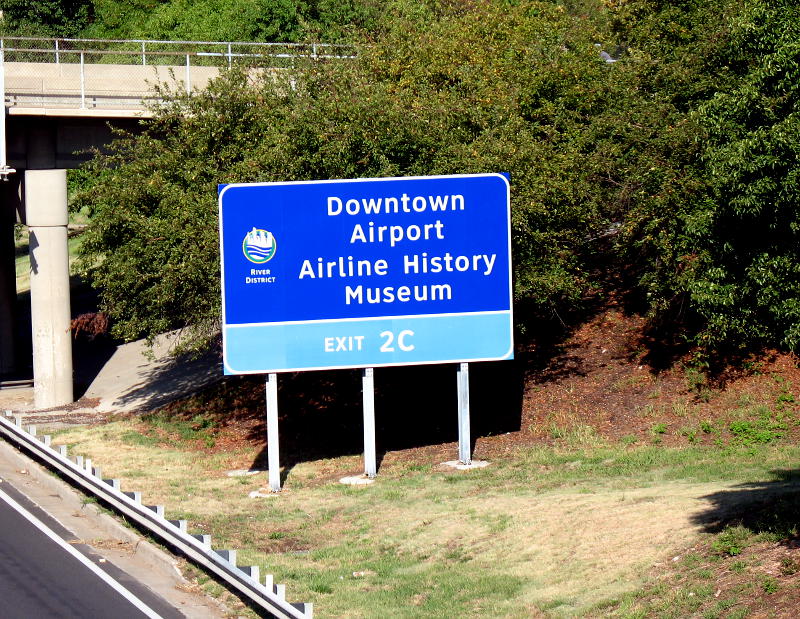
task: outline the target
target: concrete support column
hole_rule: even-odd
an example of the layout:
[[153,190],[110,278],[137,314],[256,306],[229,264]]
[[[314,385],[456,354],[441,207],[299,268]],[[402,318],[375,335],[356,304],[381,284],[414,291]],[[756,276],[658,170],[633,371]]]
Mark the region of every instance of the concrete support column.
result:
[[70,296],[67,233],[68,216],[67,207],[66,169],[26,170],[25,175],[25,208],[30,240],[31,282],[31,305],[34,383],[34,399],[36,408],[49,408],[73,402],[72,347],[70,324]]

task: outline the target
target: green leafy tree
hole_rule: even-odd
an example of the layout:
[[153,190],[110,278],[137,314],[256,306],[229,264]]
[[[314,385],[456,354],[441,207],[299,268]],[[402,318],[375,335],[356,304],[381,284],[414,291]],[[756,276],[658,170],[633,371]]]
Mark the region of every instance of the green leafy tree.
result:
[[1,0],[0,5],[2,12],[2,30],[8,34],[71,37],[82,31],[89,23],[93,14],[93,5],[91,0],[39,0],[32,2],[25,0]]
[[320,41],[340,41],[375,28],[380,14],[386,4],[371,0],[344,0],[337,2],[326,0],[310,0],[299,2],[292,0],[125,0],[121,2],[110,0],[94,0],[94,21],[84,34],[97,37],[120,38],[141,38],[183,40],[291,42],[311,40]]
[[87,209],[94,217],[82,248],[85,269],[91,274],[94,283],[101,291],[104,307],[116,320],[115,335],[127,339],[156,334],[178,327],[188,327],[185,345],[200,348],[214,335],[219,319],[219,277],[216,196],[217,183],[234,180],[254,180],[261,166],[247,155],[255,143],[280,141],[277,129],[292,97],[290,88],[255,89],[244,74],[233,72],[224,79],[211,85],[209,89],[190,98],[175,95],[172,105],[160,110],[143,135],[119,138],[111,154],[97,157],[85,170],[93,181],[82,193],[75,207]]
[[694,215],[698,222],[690,237],[698,249],[692,280],[687,285],[692,301],[708,323],[701,336],[715,346],[729,340],[751,345],[760,343],[800,350],[800,214],[796,205],[800,204],[800,7],[786,0],[764,0],[750,4],[734,24],[727,50],[729,54],[728,70],[738,76],[735,86],[720,92],[698,108],[697,119],[709,138],[703,156],[710,187],[709,201]]
[[655,172],[664,179],[644,192],[627,213],[620,251],[639,267],[640,280],[656,320],[678,332],[681,323],[689,329],[684,333],[709,354],[768,346],[798,350],[800,339],[798,237],[798,116],[800,14],[795,3],[782,0],[754,0],[744,3],[667,2],[644,0],[616,5],[616,27],[634,46],[632,52],[642,63],[642,88],[664,104],[672,116],[667,133],[659,138],[669,146]]
[[382,26],[384,35],[352,61],[314,64],[279,78],[254,80],[234,71],[194,97],[175,96],[171,105],[159,108],[146,136],[118,141],[109,156],[100,156],[90,165],[97,180],[76,203],[94,209],[94,219],[83,247],[84,265],[101,292],[105,310],[116,319],[116,333],[130,339],[189,324],[200,341],[218,328],[219,296],[216,184],[227,182],[345,178],[504,171],[511,173],[515,295],[527,320],[576,307],[592,284],[591,267],[597,243],[626,204],[623,174],[642,166],[640,153],[651,128],[630,125],[631,118],[652,118],[650,106],[635,103],[635,67],[602,63],[594,46],[595,33],[560,7],[546,2],[478,2],[430,13],[422,20],[402,6]]
[[302,17],[306,4],[291,0],[174,0],[163,2],[152,0],[128,0],[119,3],[109,0],[94,0],[96,20],[86,34],[99,37],[218,41],[295,41],[303,38]]
[[198,1],[174,0],[156,11],[142,27],[141,32],[146,37],[156,38],[166,33],[170,38],[181,40],[262,41],[298,41],[302,36],[301,15],[305,4],[291,0],[204,0]]
[[84,30],[79,33],[81,37],[90,38],[110,38],[114,39],[135,38],[144,38],[138,36],[141,26],[146,23],[152,14],[161,10],[170,0],[92,0],[92,18]]
[[306,38],[329,42],[334,42],[354,39],[365,33],[372,33],[379,27],[381,14],[390,3],[376,0],[310,0],[304,13],[304,28]]

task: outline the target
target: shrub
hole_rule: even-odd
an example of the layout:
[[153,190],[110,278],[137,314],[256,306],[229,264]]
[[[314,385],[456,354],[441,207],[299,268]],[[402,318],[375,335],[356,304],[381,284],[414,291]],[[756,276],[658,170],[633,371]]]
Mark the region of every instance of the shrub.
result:
[[291,77],[254,80],[233,71],[193,97],[175,94],[170,105],[159,107],[145,135],[118,140],[109,155],[97,157],[89,167],[96,180],[76,199],[76,208],[93,208],[94,218],[83,247],[83,266],[101,292],[104,310],[114,319],[114,334],[128,339],[190,325],[196,344],[208,339],[219,325],[219,295],[216,184],[230,182],[347,178],[502,171],[511,173],[515,298],[524,303],[526,320],[577,306],[591,284],[590,264],[596,249],[591,239],[602,235],[621,208],[619,158],[637,159],[624,145],[642,143],[643,129],[631,128],[621,109],[633,109],[629,87],[633,69],[606,65],[598,58],[593,35],[557,6],[539,1],[516,4],[467,2],[463,11],[444,12],[432,24],[401,15],[391,22],[383,39],[362,50],[358,61],[314,64],[297,70]]

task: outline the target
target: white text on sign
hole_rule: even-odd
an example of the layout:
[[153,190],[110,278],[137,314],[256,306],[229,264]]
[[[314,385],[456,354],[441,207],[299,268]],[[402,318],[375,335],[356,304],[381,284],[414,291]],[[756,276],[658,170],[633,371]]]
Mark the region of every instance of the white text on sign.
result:
[[339,337],[336,336],[332,337],[324,337],[324,348],[325,352],[358,351],[362,350],[364,336],[347,336]]
[[[411,341],[415,334],[413,330],[403,330],[398,333],[387,330],[380,333],[379,336],[382,340],[380,348],[380,352],[395,352],[398,350],[402,352],[410,352],[415,350],[415,345]],[[323,338],[323,345],[325,353],[361,351],[364,350],[365,335],[358,335],[356,336],[332,336]]]

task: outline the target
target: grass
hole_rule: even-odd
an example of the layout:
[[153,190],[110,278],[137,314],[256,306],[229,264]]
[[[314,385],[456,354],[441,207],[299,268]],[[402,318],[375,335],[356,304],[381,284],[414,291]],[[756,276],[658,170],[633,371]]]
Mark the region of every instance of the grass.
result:
[[740,506],[740,516],[720,530],[702,537],[696,551],[675,558],[670,568],[659,575],[657,582],[625,596],[613,603],[604,606],[604,614],[625,617],[678,617],[689,616],[706,617],[793,616],[797,597],[784,600],[780,608],[776,608],[770,596],[783,591],[797,590],[800,580],[797,576],[800,565],[795,557],[792,544],[783,543],[797,538],[800,521],[800,495],[794,487],[781,494],[774,492],[752,497],[749,504]]
[[[15,243],[16,255],[15,262],[16,284],[17,294],[30,291],[30,264],[28,246],[28,238],[27,229],[24,229]],[[68,238],[68,251],[70,258],[70,266],[72,266],[77,258],[77,254],[82,241],[80,235],[75,235]],[[70,220],[85,223],[85,217],[79,216],[71,215]]]
[[[204,442],[208,428],[202,419],[192,419],[179,426],[157,416],[144,420],[121,420],[99,427],[60,431],[57,442],[72,444],[103,467],[104,474],[122,479],[124,490],[140,490],[148,503],[165,503],[169,518],[187,518],[192,531],[212,534],[215,547],[239,548],[240,564],[257,564],[287,585],[291,600],[314,602],[319,617],[438,617],[467,616],[528,617],[537,612],[552,616],[591,615],[603,610],[635,617],[644,602],[636,594],[646,590],[649,604],[657,603],[647,584],[648,567],[706,535],[692,514],[724,508],[715,505],[742,483],[756,488],[791,483],[800,448],[768,444],[670,449],[644,446],[598,444],[598,438],[580,429],[560,436],[561,446],[520,449],[484,469],[462,472],[445,471],[435,463],[403,461],[387,453],[376,485],[355,488],[336,484],[337,477],[362,466],[358,456],[298,463],[288,473],[282,494],[255,502],[246,495],[266,483],[265,476],[228,478],[226,470],[246,468],[259,457],[257,448],[211,453]],[[684,614],[730,601],[713,598],[707,565],[697,564],[693,580],[663,594],[658,604]],[[745,522],[744,548],[754,538],[753,527],[769,528]],[[732,561],[733,540],[714,554]],[[791,514],[791,504],[780,513]]]
[[740,554],[752,535],[752,531],[740,525],[738,526],[728,527],[715,537],[711,545],[712,550],[722,555],[735,556]]
[[552,438],[562,441],[565,446],[576,447],[591,447],[603,445],[606,441],[599,435],[594,427],[583,424],[572,425],[567,427],[551,424],[550,429],[550,434]]

